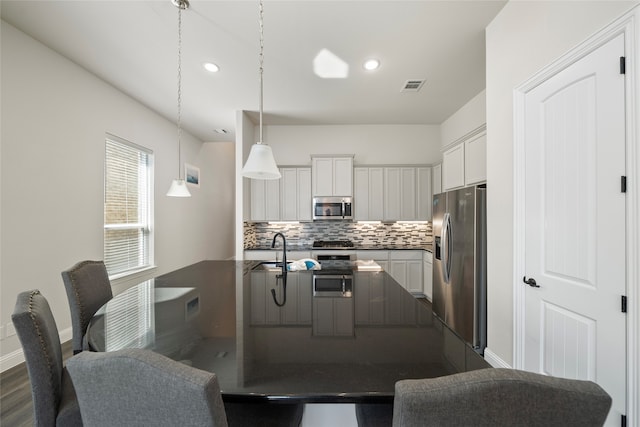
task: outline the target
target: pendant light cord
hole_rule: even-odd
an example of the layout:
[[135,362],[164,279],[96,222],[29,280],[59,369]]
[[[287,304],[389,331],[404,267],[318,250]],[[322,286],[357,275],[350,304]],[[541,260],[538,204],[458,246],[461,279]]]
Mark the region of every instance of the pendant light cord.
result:
[[259,102],[259,139],[258,143],[262,145],[263,139],[263,73],[264,51],[263,19],[263,1],[261,0],[259,2],[259,19],[260,41],[259,64],[259,80],[260,88],[259,95],[260,93]]
[[181,138],[182,134],[181,123],[181,52],[182,39],[181,32],[182,21],[181,16],[183,7],[180,4],[178,7],[178,57],[177,80],[177,116],[178,138],[178,179],[181,179]]

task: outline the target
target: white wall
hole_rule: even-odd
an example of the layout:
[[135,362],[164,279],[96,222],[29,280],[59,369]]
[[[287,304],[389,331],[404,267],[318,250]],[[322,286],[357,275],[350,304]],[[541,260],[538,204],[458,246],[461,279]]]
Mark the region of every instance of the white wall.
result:
[[436,125],[326,125],[324,126],[265,126],[264,131],[265,142],[271,146],[277,163],[281,165],[306,165],[311,163],[309,154],[355,154],[354,163],[358,165],[397,164],[430,164],[440,162],[440,127]]
[[483,90],[469,101],[455,113],[443,122],[440,127],[441,139],[443,149],[462,138],[486,123],[486,90]]
[[[192,189],[191,199],[172,199],[165,196],[171,180],[177,175],[177,134],[175,125],[5,22],[1,20],[1,85],[2,89],[1,168],[1,220],[0,325],[9,323],[17,293],[38,287],[49,300],[63,340],[70,338],[70,314],[60,272],[82,259],[103,259],[103,173],[105,132],[111,133],[153,150],[155,161],[155,261],[157,268],[146,276],[161,274],[204,259],[225,258],[233,255],[234,243],[229,233],[233,226],[233,144],[204,144],[187,133],[183,133],[183,160],[201,168],[202,187]],[[0,368],[6,369],[20,349],[19,340],[14,336],[2,340]]]
[[510,1],[487,27],[486,35],[487,55],[487,86],[486,91],[487,115],[488,250],[488,352],[513,367],[513,286],[522,286],[519,282],[513,283],[513,167],[513,90],[538,71],[612,21],[638,2],[600,1],[596,2],[572,1]]

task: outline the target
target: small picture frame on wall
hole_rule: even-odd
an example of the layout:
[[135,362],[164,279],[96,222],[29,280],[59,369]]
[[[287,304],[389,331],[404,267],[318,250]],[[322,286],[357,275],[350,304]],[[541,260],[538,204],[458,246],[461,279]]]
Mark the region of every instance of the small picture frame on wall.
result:
[[185,176],[184,178],[187,184],[196,187],[200,187],[200,169],[193,165],[186,163],[184,170]]

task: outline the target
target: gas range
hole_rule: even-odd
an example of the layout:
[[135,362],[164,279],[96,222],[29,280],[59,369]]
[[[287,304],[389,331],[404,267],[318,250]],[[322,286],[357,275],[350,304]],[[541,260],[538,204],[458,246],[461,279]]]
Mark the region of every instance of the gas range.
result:
[[334,249],[349,249],[354,248],[353,242],[349,240],[318,240],[314,241],[312,246],[313,248]]

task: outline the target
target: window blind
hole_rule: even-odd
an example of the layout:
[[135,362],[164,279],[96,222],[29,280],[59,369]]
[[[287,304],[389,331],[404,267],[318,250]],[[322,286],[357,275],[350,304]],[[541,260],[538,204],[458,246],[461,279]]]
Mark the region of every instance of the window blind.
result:
[[109,135],[106,139],[105,168],[104,234],[104,260],[110,276],[137,270],[151,265],[150,235],[151,203],[151,168],[152,152],[122,139]]

